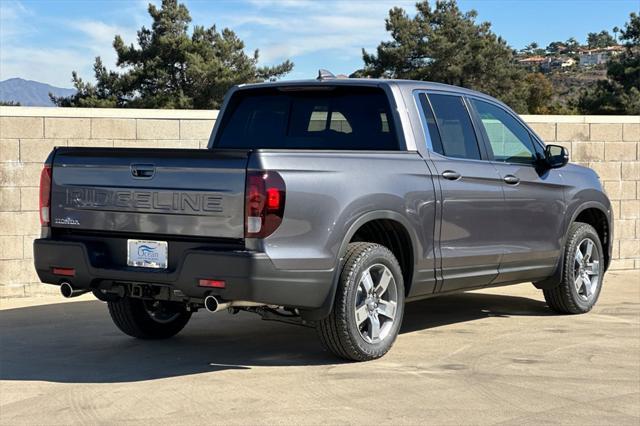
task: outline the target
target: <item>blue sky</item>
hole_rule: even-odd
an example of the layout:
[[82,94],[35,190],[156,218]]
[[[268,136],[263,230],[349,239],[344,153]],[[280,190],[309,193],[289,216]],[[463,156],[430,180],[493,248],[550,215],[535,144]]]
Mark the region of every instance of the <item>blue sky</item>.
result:
[[[415,12],[415,0],[355,0],[347,1],[315,0],[184,0],[196,25],[230,27],[245,41],[248,51],[260,48],[262,64],[267,65],[290,59],[295,62],[295,68],[287,78],[313,78],[319,68],[326,68],[336,73],[349,73],[362,66],[361,49],[373,50],[381,40],[390,38],[384,27],[384,19],[393,5],[403,7],[410,15]],[[70,87],[71,70],[77,70],[84,79],[92,80],[93,57],[100,55],[110,69],[115,65],[115,55],[111,45],[115,33],[122,35],[126,43],[135,42],[136,30],[143,25],[150,26],[151,20],[147,12],[148,0],[0,0],[0,80],[16,77],[36,80],[62,87]],[[624,25],[630,12],[640,10],[640,0],[458,0],[462,10],[476,9],[479,21],[491,21],[495,32],[504,37],[513,48],[520,48],[533,40],[544,46],[551,41],[575,37],[583,43],[587,33]]]

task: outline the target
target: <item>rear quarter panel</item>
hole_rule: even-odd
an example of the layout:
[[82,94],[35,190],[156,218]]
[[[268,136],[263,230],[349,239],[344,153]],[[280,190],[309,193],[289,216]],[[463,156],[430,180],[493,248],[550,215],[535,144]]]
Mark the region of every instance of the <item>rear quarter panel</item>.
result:
[[286,201],[283,222],[274,234],[263,240],[247,241],[247,245],[255,244],[267,253],[277,268],[307,270],[336,268],[346,236],[355,231],[354,226],[364,216],[395,217],[404,224],[413,241],[415,265],[414,280],[422,273],[434,273],[433,240],[435,209],[434,189],[431,177],[423,159],[417,152],[351,152],[262,150],[253,154],[249,162],[249,169],[276,170],[283,177],[286,187]]

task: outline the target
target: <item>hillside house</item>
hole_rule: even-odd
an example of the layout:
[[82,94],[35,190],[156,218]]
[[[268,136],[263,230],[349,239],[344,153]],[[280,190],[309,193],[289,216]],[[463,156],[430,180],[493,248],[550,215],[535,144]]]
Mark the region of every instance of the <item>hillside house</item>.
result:
[[579,53],[579,65],[582,67],[593,66],[607,63],[610,58],[619,54],[624,50],[623,46],[616,45],[598,49],[582,50]]
[[542,69],[549,66],[551,59],[547,57],[541,56],[533,56],[527,58],[521,59],[517,62],[522,66],[528,69],[533,70]]

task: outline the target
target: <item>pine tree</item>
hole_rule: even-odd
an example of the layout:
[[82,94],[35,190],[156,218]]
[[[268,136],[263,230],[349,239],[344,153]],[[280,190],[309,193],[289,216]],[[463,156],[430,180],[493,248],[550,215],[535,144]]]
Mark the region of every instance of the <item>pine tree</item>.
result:
[[355,74],[367,76],[435,81],[469,88],[481,91],[499,98],[519,112],[528,112],[526,101],[528,89],[525,79],[525,73],[515,62],[515,54],[503,39],[492,32],[490,23],[484,22],[478,24],[474,21],[478,14],[473,10],[464,13],[460,10],[455,0],[440,0],[435,2],[435,7],[431,7],[428,1],[416,3],[417,15],[411,19],[403,9],[397,7],[390,10],[386,23],[386,29],[390,32],[392,40],[380,43],[375,54],[363,51],[364,68]]
[[117,54],[117,65],[121,70],[117,72],[106,69],[100,57],[96,57],[94,66],[95,84],[84,82],[74,70],[72,78],[77,93],[69,98],[50,96],[57,106],[91,107],[173,108],[188,109],[213,109],[219,107],[227,90],[235,84],[264,81],[268,79],[281,77],[292,70],[293,64],[288,60],[274,67],[258,67],[258,49],[251,57],[244,52],[245,45],[231,29],[219,31],[214,27],[193,26],[193,32],[189,34],[190,15],[187,7],[176,0],[163,0],[160,9],[150,3],[148,9],[153,21],[151,28],[142,27],[137,33],[138,46],[127,45],[119,35],[115,36],[113,46]]

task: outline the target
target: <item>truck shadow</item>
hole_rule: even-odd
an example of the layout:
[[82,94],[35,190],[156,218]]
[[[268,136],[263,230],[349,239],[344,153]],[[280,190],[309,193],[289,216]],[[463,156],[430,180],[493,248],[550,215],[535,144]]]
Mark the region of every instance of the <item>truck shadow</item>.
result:
[[[257,316],[245,313],[232,316],[225,313],[211,315],[203,311],[195,315],[182,333],[171,339],[163,341],[140,341],[121,334],[111,322],[105,304],[97,301],[89,301],[39,306],[0,311],[0,380],[18,380],[72,383],[105,383],[132,382],[234,369],[241,370],[264,366],[296,366],[340,364],[339,360],[323,351],[313,329],[259,320]],[[457,294],[408,304],[401,333],[406,333],[495,316],[539,316],[551,314],[544,302],[527,298],[486,294]]]

